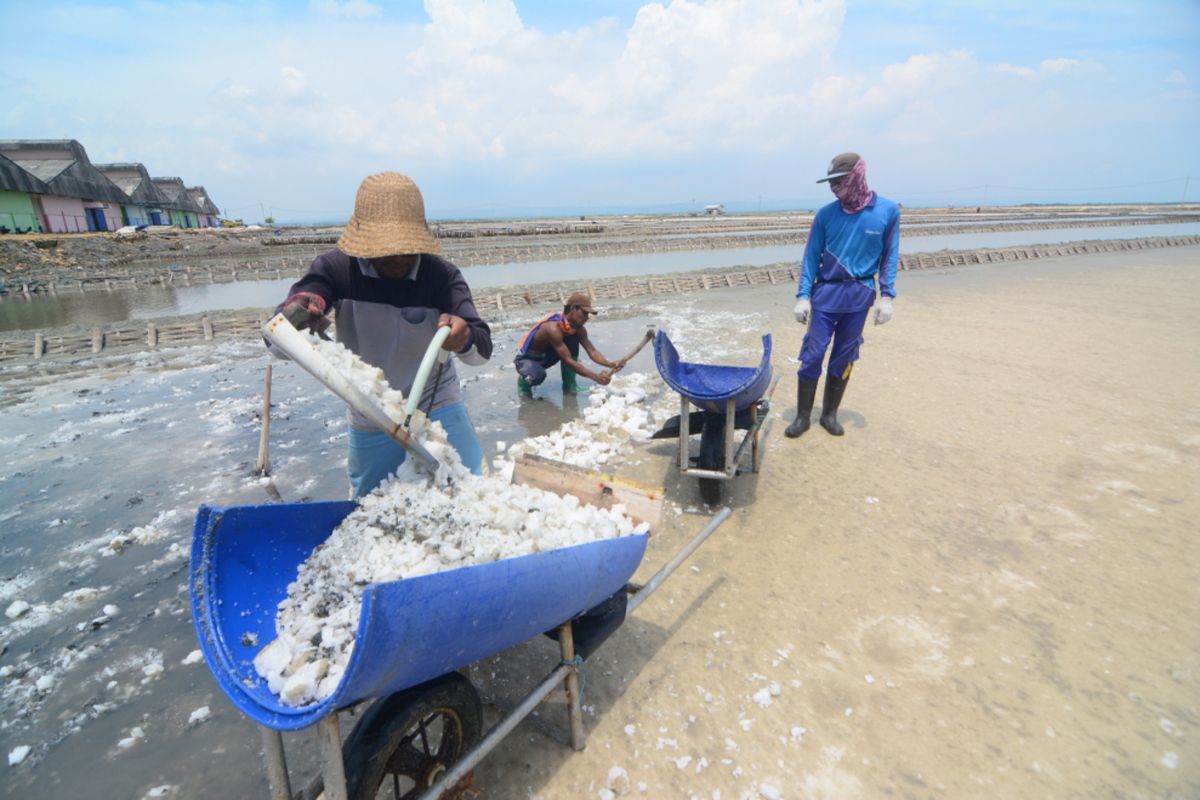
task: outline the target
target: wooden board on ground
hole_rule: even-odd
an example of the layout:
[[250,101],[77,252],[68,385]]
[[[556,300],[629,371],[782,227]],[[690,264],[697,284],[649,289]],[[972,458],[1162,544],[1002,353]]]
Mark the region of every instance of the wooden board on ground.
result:
[[609,508],[618,504],[624,505],[626,515],[637,522],[647,522],[653,532],[658,526],[662,512],[663,489],[622,477],[596,472],[539,456],[526,454],[516,460],[512,478],[513,482],[553,492],[560,495],[573,494],[582,502],[601,508]]

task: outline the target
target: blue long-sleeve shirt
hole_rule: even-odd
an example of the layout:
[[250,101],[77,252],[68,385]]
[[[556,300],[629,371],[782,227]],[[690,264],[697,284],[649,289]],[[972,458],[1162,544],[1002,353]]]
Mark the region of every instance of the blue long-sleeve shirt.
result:
[[837,200],[820,209],[815,216],[804,254],[797,298],[810,298],[814,309],[831,313],[860,311],[870,307],[875,300],[875,276],[879,279],[881,294],[894,297],[899,255],[900,209],[895,202],[875,194],[864,209],[854,214],[846,214]]

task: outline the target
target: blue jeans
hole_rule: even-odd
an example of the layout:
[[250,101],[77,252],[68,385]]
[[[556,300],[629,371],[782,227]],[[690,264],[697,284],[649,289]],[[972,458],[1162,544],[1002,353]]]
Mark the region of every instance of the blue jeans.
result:
[[[406,459],[407,453],[402,446],[383,431],[359,431],[350,426],[349,433],[348,475],[353,489],[353,497],[358,498],[368,494],[390,475],[395,472]],[[434,410],[430,415],[431,419],[441,423],[446,430],[449,442],[459,454],[464,464],[473,474],[480,475],[483,453],[464,403],[459,402]]]
[[810,327],[803,340],[800,356],[801,365],[798,374],[801,379],[814,381],[819,379],[826,350],[832,338],[833,345],[829,360],[827,374],[843,378],[850,364],[858,359],[860,346],[863,341],[862,332],[870,308],[861,311],[838,313],[823,312],[813,309]]

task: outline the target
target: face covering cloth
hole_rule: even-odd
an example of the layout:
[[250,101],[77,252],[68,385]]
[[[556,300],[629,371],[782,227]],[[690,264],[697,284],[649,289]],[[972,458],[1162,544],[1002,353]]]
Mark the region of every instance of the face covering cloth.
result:
[[837,183],[830,182],[831,189],[840,202],[842,208],[846,213],[851,214],[861,211],[871,201],[873,194],[867,184],[865,159],[860,158],[850,173]]

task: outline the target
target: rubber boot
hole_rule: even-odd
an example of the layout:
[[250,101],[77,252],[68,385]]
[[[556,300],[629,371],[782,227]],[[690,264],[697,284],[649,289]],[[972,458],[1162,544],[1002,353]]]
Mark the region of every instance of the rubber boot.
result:
[[561,367],[562,383],[563,394],[573,394],[580,391],[576,372],[568,367],[563,363]]
[[785,436],[792,438],[797,438],[809,429],[812,410],[818,381],[798,378],[797,407],[796,419],[791,423],[785,431]]
[[527,397],[532,398],[532,388],[525,378],[521,375],[518,374],[517,381],[518,395],[522,397]]
[[844,429],[837,419],[837,412],[843,397],[848,380],[827,374],[820,423],[831,435],[840,436],[844,435]]

